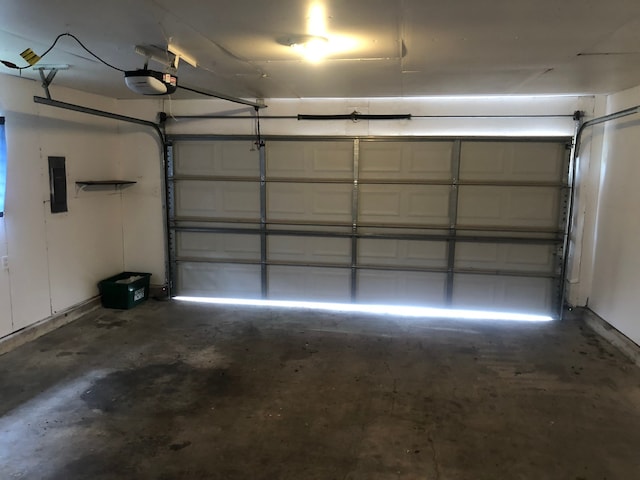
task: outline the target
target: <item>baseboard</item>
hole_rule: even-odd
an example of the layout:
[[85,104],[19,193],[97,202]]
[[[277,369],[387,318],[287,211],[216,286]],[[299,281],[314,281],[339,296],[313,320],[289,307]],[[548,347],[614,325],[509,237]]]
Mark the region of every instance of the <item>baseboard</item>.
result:
[[586,324],[594,331],[617,348],[629,358],[637,365],[640,366],[640,346],[626,336],[614,327],[588,308],[583,309],[583,318]]
[[18,347],[77,319],[95,310],[101,306],[99,295],[84,302],[75,305],[54,315],[39,321],[29,326],[8,335],[0,339],[0,356]]

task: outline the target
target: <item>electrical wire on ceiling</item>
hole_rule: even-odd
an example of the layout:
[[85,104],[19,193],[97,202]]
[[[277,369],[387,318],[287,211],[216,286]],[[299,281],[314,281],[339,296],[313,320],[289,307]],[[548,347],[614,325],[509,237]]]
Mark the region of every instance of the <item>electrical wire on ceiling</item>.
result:
[[[70,33],[63,33],[58,35],[50,46],[46,49],[44,53],[38,56],[30,48],[24,51],[21,55],[30,65],[21,67],[12,62],[4,60],[0,60],[0,62],[8,68],[20,71],[31,68],[51,51],[62,37],[69,37],[76,41],[86,52],[106,66],[112,69],[125,74],[125,79],[129,76],[138,77],[141,73],[150,74],[155,74],[159,77],[161,76],[160,72],[154,72],[147,69],[146,64],[144,70],[132,71],[128,71],[113,65],[103,59],[88,48],[74,35]],[[179,88],[213,98],[221,99],[233,102],[252,106],[257,109],[266,108],[265,104],[251,102],[243,99],[215,92],[211,92],[195,89],[177,84],[177,77],[173,76],[170,80],[172,88],[171,90],[165,90],[165,93],[172,93],[177,88]]]
[[[71,38],[77,42],[85,51],[100,62],[109,67],[120,72],[125,72],[125,70],[115,66],[107,62],[94,53],[87,47],[74,35],[70,33],[62,33],[57,36],[51,45],[51,46],[47,48],[45,52],[39,56],[39,59],[44,58],[56,45],[59,40],[63,37],[67,36]],[[13,63],[4,60],[0,60],[0,62],[9,68],[20,70],[24,70],[32,67],[33,64],[27,65],[29,66],[20,67]]]

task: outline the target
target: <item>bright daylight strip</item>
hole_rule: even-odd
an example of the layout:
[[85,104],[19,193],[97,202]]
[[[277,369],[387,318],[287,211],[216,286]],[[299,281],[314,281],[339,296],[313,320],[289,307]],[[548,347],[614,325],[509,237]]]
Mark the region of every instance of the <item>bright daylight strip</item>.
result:
[[546,322],[554,320],[550,316],[508,312],[498,312],[474,310],[454,309],[422,307],[387,305],[333,303],[313,302],[245,299],[177,296],[173,300],[189,302],[213,304],[245,306],[255,306],[308,309],[345,312],[368,313],[410,317],[440,318],[457,319],[522,321],[531,322]]

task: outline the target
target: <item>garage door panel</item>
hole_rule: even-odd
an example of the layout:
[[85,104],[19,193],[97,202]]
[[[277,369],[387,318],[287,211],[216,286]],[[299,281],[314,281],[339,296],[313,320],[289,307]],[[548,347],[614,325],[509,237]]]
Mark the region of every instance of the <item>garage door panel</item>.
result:
[[351,245],[350,239],[346,238],[314,237],[284,236],[271,235],[268,239],[268,259],[276,261],[291,261],[315,263],[323,263],[342,264],[349,265],[351,257],[350,249]]
[[[213,233],[176,231],[174,237],[177,266],[176,284],[180,293],[259,298],[264,291],[272,299],[334,301],[425,305],[500,310],[526,310],[549,314],[558,302],[557,279],[560,271],[558,231],[562,231],[568,158],[564,141],[516,139],[493,140],[469,139],[441,140],[406,138],[319,140],[301,138],[265,142],[266,195],[261,198],[259,176],[261,155],[251,141],[175,142],[174,151],[174,222],[180,227],[265,229],[263,234]],[[459,184],[453,181],[459,145]],[[265,264],[267,282],[263,285],[264,271],[257,262]],[[491,239],[496,236],[509,236],[502,241]],[[266,223],[261,223],[261,212],[266,213]]]
[[492,269],[506,271],[519,271],[543,273],[553,273],[555,266],[555,249],[553,245],[504,244],[488,243],[463,243],[457,243],[455,267],[460,268]]
[[259,184],[250,182],[192,181],[181,181],[176,184],[175,194],[176,216],[181,217],[226,218],[251,219],[259,218],[260,207],[259,192]]
[[357,301],[361,303],[388,304],[441,307],[445,306],[445,291],[446,275],[437,273],[409,272],[360,269],[357,278],[358,290]]
[[449,225],[449,187],[443,186],[413,185],[361,185],[360,190],[359,213],[360,221],[367,224],[381,223],[386,224],[411,224],[422,223],[430,225],[444,224]]
[[371,179],[378,179],[387,180],[391,179],[418,180],[446,180],[451,178],[452,141],[435,142],[360,142],[360,179],[364,180]]
[[261,297],[260,266],[256,265],[248,265],[213,263],[179,262],[178,267],[177,278],[179,295],[192,296],[242,298],[256,299]]
[[260,172],[259,165],[259,153],[251,141],[228,141],[206,142],[195,141],[193,142],[178,142],[174,148],[174,171],[176,175],[196,175],[211,176],[216,175],[237,176],[258,177]]
[[360,220],[367,221],[367,216],[376,217],[396,217],[400,216],[403,209],[403,200],[400,192],[385,192],[383,188],[377,188],[378,191],[370,187],[362,187],[360,202],[361,209]]
[[267,186],[267,195],[268,219],[289,218],[298,218],[304,215],[307,208],[307,192],[304,185],[272,184]]
[[314,301],[347,302],[351,301],[350,292],[350,270],[345,268],[308,267],[288,266],[269,266],[268,272],[269,298],[281,300]]
[[242,234],[187,232],[178,232],[176,236],[177,253],[178,257],[183,257],[238,260],[260,260],[260,236],[251,234]]
[[308,178],[318,179],[325,178],[350,179],[353,174],[353,142],[338,142],[308,141],[300,142],[294,141],[292,142],[268,142],[266,149],[266,162],[267,177]]
[[320,222],[351,222],[352,189],[351,185],[317,184],[300,184],[274,183],[267,185],[267,219],[272,220],[283,220],[311,222],[315,221]]
[[524,181],[560,182],[564,175],[566,152],[565,145],[557,142],[550,143],[544,142],[463,142],[461,147],[460,180]]
[[553,280],[546,278],[464,274],[456,274],[454,282],[453,306],[457,308],[465,308],[494,311],[522,311],[534,314],[548,314],[552,307]]
[[408,266],[438,268],[446,268],[447,258],[447,244],[443,242],[432,242],[409,240],[375,239],[359,239],[358,244],[358,263],[362,265],[379,266]]
[[466,226],[470,225],[479,226],[504,226],[546,228],[556,228],[558,224],[559,193],[557,189],[550,187],[515,187],[461,186],[459,190],[458,209],[458,224]]

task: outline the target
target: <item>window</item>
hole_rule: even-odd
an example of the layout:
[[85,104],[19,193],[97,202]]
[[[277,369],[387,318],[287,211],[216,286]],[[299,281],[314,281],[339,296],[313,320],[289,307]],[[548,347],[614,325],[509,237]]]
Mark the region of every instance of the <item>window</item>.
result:
[[0,217],[4,216],[5,197],[6,187],[7,156],[6,146],[5,131],[5,121],[4,117],[0,117]]

